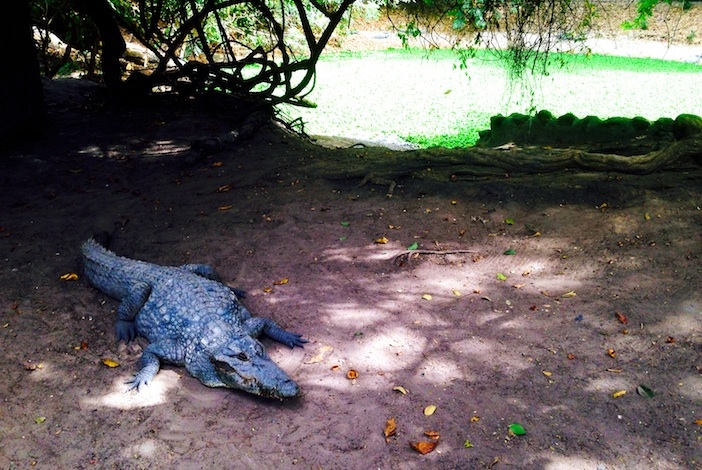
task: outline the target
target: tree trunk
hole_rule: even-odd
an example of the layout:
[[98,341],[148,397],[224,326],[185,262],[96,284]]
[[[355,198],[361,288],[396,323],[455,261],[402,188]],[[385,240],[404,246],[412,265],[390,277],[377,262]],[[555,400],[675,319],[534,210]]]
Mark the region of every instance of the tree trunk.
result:
[[[44,121],[44,107],[42,86],[39,66],[32,34],[29,5],[26,0],[7,0],[4,11],[8,12],[0,22],[0,44],[6,45],[3,51],[4,70],[0,75],[0,148],[14,141],[26,138],[30,139],[40,131]],[[10,10],[17,14],[9,14]]]

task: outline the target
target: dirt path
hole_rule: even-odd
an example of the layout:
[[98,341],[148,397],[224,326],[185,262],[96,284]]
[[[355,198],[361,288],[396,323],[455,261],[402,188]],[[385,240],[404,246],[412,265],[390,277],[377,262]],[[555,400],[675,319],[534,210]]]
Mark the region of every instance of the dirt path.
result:
[[[335,154],[268,128],[235,150],[199,160],[187,151],[192,138],[224,131],[231,125],[218,115],[173,109],[104,112],[90,91],[81,87],[52,95],[52,131],[40,142],[15,151],[1,171],[0,240],[0,322],[1,468],[214,468],[395,469],[458,468],[693,469],[702,466],[702,308],[700,254],[702,226],[702,170],[637,177],[612,174],[579,174],[481,179],[451,183],[409,179],[401,181],[392,199],[385,198],[385,187],[345,180],[332,182],[305,176],[304,166]],[[165,366],[145,392],[126,394],[124,382],[135,372],[144,341],[127,345],[114,343],[115,303],[79,281],[60,281],[60,275],[79,271],[79,246],[95,229],[116,226],[113,249],[123,255],[165,264],[212,263],[229,283],[249,290],[248,308],[310,338],[307,348],[293,351],[267,341],[269,352],[302,386],[305,396],[288,402],[271,401],[232,391],[206,388],[179,367]],[[415,242],[423,250],[475,250],[464,254],[423,254],[397,264],[394,257]],[[437,449],[423,457],[408,442],[429,441],[425,431],[440,433]],[[391,416],[397,423],[397,433],[386,442],[382,431]],[[521,423],[527,435],[509,436],[508,424]],[[636,394],[640,384],[655,392],[653,399]],[[106,357],[120,363],[115,369],[102,364]],[[438,407],[431,417],[422,412],[429,404]],[[346,377],[351,368],[360,374],[354,381]]]

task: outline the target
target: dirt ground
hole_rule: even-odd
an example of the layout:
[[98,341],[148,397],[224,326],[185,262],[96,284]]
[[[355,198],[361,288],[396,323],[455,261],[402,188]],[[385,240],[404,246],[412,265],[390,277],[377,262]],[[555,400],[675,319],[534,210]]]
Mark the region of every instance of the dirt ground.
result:
[[[336,151],[313,146],[270,125],[234,149],[201,159],[189,149],[192,139],[229,130],[233,124],[219,113],[174,107],[131,109],[103,102],[93,85],[73,81],[47,87],[50,131],[38,142],[14,149],[3,161],[0,215],[0,322],[1,468],[52,468],[421,469],[430,468],[641,469],[690,469],[702,467],[702,268],[702,168],[642,176],[566,173],[443,182],[401,179],[392,199],[385,196],[386,187],[351,180],[327,181],[304,170],[319,159],[333,159]],[[88,286],[80,276],[79,244],[99,229],[115,230],[111,248],[122,255],[164,264],[207,263],[214,265],[230,285],[246,289],[248,309],[310,339],[305,348],[293,350],[264,339],[271,356],[302,386],[303,396],[284,402],[204,386],[178,366],[165,365],[146,391],[126,393],[126,382],[137,370],[144,339],[128,345],[115,343],[115,302]],[[428,251],[469,250],[473,253],[427,254],[395,259],[413,243]],[[435,451],[421,456],[409,442],[431,441],[430,430],[440,435]],[[390,417],[397,422],[396,434],[386,439],[383,432]],[[525,435],[509,435],[509,424],[522,424]],[[651,398],[636,392],[640,384],[656,394]],[[78,281],[59,279],[68,273],[79,273]],[[357,155],[387,150],[360,148]],[[428,405],[437,406],[433,416],[423,413]],[[106,367],[105,358],[120,364]]]

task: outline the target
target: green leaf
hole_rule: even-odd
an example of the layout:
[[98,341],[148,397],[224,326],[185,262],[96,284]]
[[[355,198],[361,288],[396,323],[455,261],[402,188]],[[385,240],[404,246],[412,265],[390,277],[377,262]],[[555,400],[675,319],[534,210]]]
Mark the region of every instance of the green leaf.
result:
[[503,274],[498,272],[496,276],[498,280],[502,281],[506,281],[507,279],[507,277]]
[[646,398],[651,398],[655,396],[655,394],[652,390],[647,387],[643,385],[639,385],[637,388],[637,393],[641,396],[642,396]]
[[340,236],[338,240],[340,241],[343,241],[347,239],[349,237],[343,236],[341,238]]
[[510,248],[503,252],[505,253],[502,254],[507,255],[515,255],[516,253],[516,251],[515,250]]
[[514,225],[515,222],[513,218],[509,217],[504,220],[504,222],[508,225]]
[[40,424],[45,422],[46,421],[46,417],[42,416],[39,416],[34,418],[35,423]]
[[464,444],[462,445],[466,448],[471,448],[475,446],[468,440],[465,440]]
[[348,227],[350,226],[350,222],[346,221],[342,221],[341,223],[340,221],[340,225],[345,226],[343,227]]
[[521,425],[517,423],[513,423],[508,426],[509,432],[512,436],[513,435],[517,436],[526,434],[526,432],[522,425]]
[[413,243],[407,247],[407,250],[416,250],[418,248],[418,244],[419,243],[415,242]]

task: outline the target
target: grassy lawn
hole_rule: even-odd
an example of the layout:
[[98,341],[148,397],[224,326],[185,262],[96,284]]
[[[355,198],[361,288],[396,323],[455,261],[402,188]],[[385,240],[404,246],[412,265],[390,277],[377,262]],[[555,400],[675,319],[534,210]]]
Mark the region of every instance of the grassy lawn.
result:
[[303,117],[307,134],[340,136],[373,140],[396,136],[425,147],[438,145],[450,147],[471,145],[478,139],[478,131],[489,128],[489,117],[497,114],[526,113],[546,109],[557,115],[571,112],[580,117],[595,115],[602,118],[642,116],[650,120],[687,113],[702,115],[702,66],[670,61],[601,56],[560,55],[555,58],[566,63],[564,67],[553,65],[549,75],[530,80],[530,87],[510,86],[504,69],[494,56],[486,53],[470,60],[466,70],[459,70],[457,57],[449,51],[391,50],[360,53],[343,53],[327,55],[319,62],[316,88],[307,98],[318,105],[316,109],[285,108],[290,117]]

